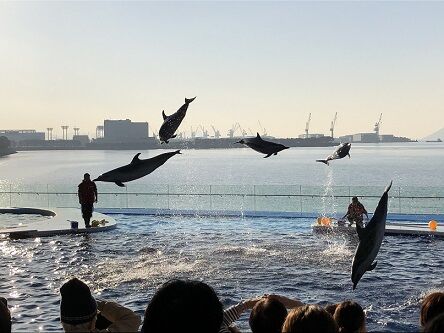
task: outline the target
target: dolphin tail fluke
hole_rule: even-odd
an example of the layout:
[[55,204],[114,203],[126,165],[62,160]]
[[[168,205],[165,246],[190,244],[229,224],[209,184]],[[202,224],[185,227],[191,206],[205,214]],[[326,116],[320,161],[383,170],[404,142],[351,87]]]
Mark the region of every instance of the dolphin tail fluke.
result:
[[329,164],[328,160],[316,160],[316,162],[321,162],[327,165],[329,165]]
[[351,158],[350,154],[348,152],[347,156],[350,158]]
[[197,96],[196,97],[188,99],[189,98],[185,98],[185,104],[188,104],[192,102],[193,100],[194,102],[194,100]]
[[182,154],[180,150],[178,150],[173,153],[177,154]]
[[114,183],[120,187],[125,187],[125,185],[121,182],[116,182]]

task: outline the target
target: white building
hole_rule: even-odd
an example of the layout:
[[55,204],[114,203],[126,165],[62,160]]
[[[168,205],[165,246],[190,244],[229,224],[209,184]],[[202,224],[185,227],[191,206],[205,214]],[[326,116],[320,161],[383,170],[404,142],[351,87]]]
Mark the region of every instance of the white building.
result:
[[35,130],[0,130],[0,136],[5,136],[14,145],[16,145],[23,141],[36,141],[40,140],[44,141],[45,139],[45,132],[38,132]]
[[149,137],[149,128],[147,122],[132,122],[128,119],[124,120],[104,120],[104,136],[103,141],[116,143],[121,142],[139,142],[145,140]]

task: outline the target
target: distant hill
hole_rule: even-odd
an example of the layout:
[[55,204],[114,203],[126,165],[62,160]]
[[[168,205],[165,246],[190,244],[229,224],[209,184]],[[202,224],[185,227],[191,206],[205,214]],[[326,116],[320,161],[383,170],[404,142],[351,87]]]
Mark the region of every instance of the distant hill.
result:
[[422,141],[431,140],[435,140],[439,138],[444,141],[444,128],[441,129],[430,135],[423,138]]

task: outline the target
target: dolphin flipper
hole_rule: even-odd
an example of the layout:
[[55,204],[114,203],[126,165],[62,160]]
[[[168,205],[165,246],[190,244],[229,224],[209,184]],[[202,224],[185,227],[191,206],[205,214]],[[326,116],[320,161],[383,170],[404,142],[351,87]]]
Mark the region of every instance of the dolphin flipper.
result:
[[327,165],[329,165],[329,164],[328,160],[316,160],[316,162],[321,162]]
[[175,134],[170,137],[172,138],[176,138],[177,136],[177,134]]
[[119,181],[114,183],[120,187],[125,187],[125,185],[121,182]]
[[267,158],[273,155],[273,153],[269,154],[268,154],[263,158]]
[[374,270],[377,265],[377,261],[375,261],[375,262],[371,264],[369,268],[368,267],[367,271],[371,271]]

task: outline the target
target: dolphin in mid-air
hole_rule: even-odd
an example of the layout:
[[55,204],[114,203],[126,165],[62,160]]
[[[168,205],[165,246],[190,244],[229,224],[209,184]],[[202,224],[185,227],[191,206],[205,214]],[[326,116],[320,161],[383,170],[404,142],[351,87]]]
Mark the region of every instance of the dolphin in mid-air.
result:
[[132,160],[130,164],[114,169],[103,174],[98,177],[93,181],[113,182],[117,185],[121,187],[125,186],[123,183],[135,180],[143,177],[151,173],[159,167],[163,165],[166,161],[172,157],[177,154],[181,154],[179,150],[172,152],[164,153],[148,159],[139,159],[140,153],[136,154]]
[[350,158],[350,156],[349,152],[351,147],[351,143],[341,143],[332,154],[328,156],[325,160],[316,160],[316,162],[321,162],[327,164],[325,165],[329,165],[329,161],[337,159],[341,159],[347,156]]
[[358,225],[356,225],[359,241],[352,264],[352,270],[351,279],[353,283],[353,290],[356,288],[357,284],[366,271],[372,271],[376,266],[378,262],[374,261],[378,253],[384,236],[386,224],[387,211],[388,197],[388,193],[393,183],[391,182],[386,188],[370,221],[365,228]]
[[281,151],[290,148],[280,144],[269,141],[263,140],[259,134],[258,132],[256,137],[243,139],[234,143],[239,143],[249,147],[254,150],[267,155],[263,158],[267,158],[273,155],[277,155],[277,153]]
[[189,99],[185,98],[185,103],[179,109],[179,110],[169,116],[165,115],[165,111],[162,111],[163,123],[160,128],[159,132],[159,136],[161,143],[169,143],[169,139],[174,138],[178,135],[175,133],[183,120],[186,114],[189,105],[196,97]]

